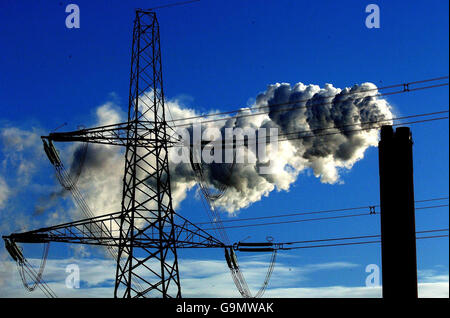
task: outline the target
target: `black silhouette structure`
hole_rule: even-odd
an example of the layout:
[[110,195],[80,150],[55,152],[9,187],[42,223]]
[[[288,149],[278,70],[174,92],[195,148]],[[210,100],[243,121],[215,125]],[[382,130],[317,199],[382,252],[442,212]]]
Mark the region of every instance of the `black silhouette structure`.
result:
[[[127,298],[148,297],[179,298],[181,293],[177,253],[177,248],[227,247],[222,242],[182,217],[176,214],[172,207],[172,203],[168,157],[168,149],[174,141],[170,140],[165,114],[159,31],[159,26],[155,12],[137,9],[134,22],[131,67],[128,118],[127,122],[99,127],[81,129],[76,131],[52,133],[43,137],[44,149],[66,189],[74,190],[74,182],[67,177],[53,142],[81,142],[125,146],[125,165],[121,211],[96,217],[49,227],[23,233],[12,234],[4,238],[12,256],[19,260],[25,260],[15,243],[39,243],[60,242],[106,246],[117,261],[114,296]],[[78,201],[84,210],[88,210],[83,200],[78,196]]]
[[381,210],[382,277],[383,299],[414,299],[418,297],[417,286],[417,272],[416,249],[414,192],[413,175],[413,159],[412,148],[413,142],[409,127],[399,127],[394,131],[392,126],[382,126],[381,131],[381,139],[379,143],[380,204]]
[[[72,191],[79,207],[90,217],[76,221],[3,237],[7,249],[14,260],[23,265],[27,263],[16,243],[44,243],[57,242],[105,246],[117,263],[115,281],[114,296],[127,298],[148,297],[179,298],[181,293],[177,248],[222,248],[236,286],[244,297],[252,297],[242,276],[234,251],[253,252],[270,252],[308,247],[287,247],[296,242],[284,243],[239,243],[232,245],[216,238],[173,211],[168,156],[168,148],[179,141],[169,134],[165,113],[159,27],[155,12],[138,9],[134,20],[128,115],[127,122],[92,128],[85,128],[70,132],[55,132],[43,137],[44,149],[56,171],[59,180],[66,190]],[[382,126],[379,154],[383,298],[417,298],[417,277],[414,206],[412,140],[409,128],[399,127],[395,132],[391,126]],[[82,142],[121,146],[125,148],[125,166],[121,207],[120,211],[95,217],[76,189],[76,181],[67,176],[53,142]],[[260,296],[265,289],[273,269],[275,253],[273,253],[270,267],[262,288],[255,296]],[[41,283],[41,272],[33,275],[31,267],[27,268],[31,278]],[[370,214],[375,214],[375,206],[370,206]]]

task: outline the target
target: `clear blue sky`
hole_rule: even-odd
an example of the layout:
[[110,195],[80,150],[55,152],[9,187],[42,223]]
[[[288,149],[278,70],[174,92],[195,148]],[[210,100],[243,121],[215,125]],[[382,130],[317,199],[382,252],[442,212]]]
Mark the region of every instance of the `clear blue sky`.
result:
[[[241,1],[203,0],[197,3],[159,10],[165,95],[170,98],[182,96],[185,103],[200,112],[216,109],[224,111],[244,106],[268,85],[277,82],[316,84],[322,86],[328,82],[341,88],[368,81],[381,86],[447,75],[449,67],[448,16],[448,2],[439,0],[421,1],[336,1],[249,0]],[[146,8],[159,5],[165,1],[72,1],[79,5],[81,14],[80,29],[66,29],[65,24],[67,1],[43,1],[3,0],[0,4],[0,124],[28,129],[35,126],[48,132],[67,121],[67,129],[75,129],[78,124],[91,125],[95,108],[114,97],[124,110],[128,96],[132,26],[135,8]],[[308,173],[302,174],[288,192],[276,192],[240,212],[240,217],[248,217],[379,204],[378,157],[377,148],[369,148],[364,159],[342,175],[343,184],[327,185]],[[411,126],[414,141],[415,195],[417,200],[447,196],[449,183],[448,120]],[[282,263],[292,267],[334,262],[347,262],[361,265],[350,269],[321,272],[295,287],[364,286],[366,264],[381,264],[379,244],[294,251],[281,258]],[[345,236],[379,234],[379,216],[367,216],[342,220],[240,229],[230,229],[230,236],[235,242],[251,236],[249,240],[260,241],[270,234],[277,241],[303,240]],[[386,98],[398,114],[407,115],[448,109],[448,88],[438,88]],[[418,241],[418,267],[422,270],[434,270],[448,274],[448,239]],[[416,230],[448,227],[448,207],[416,212]],[[196,221],[207,221],[206,215],[198,213],[202,206],[192,195],[181,204],[180,213]],[[370,3],[378,4],[381,11],[381,29],[365,28],[365,7]],[[69,257],[72,252],[63,245],[51,249],[51,258]],[[33,177],[36,182],[52,184],[49,167]],[[220,259],[223,251],[209,251],[200,255],[205,259]],[[180,258],[200,258],[198,251],[180,251]],[[25,189],[9,202],[16,205],[31,189]],[[33,202],[25,202],[23,208],[32,210]],[[10,172],[3,170],[4,179],[10,178]],[[29,254],[40,255],[40,249]]]

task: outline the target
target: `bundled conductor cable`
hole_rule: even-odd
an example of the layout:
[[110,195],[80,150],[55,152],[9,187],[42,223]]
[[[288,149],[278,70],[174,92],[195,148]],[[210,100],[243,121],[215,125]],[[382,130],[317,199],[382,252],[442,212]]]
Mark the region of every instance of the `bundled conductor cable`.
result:
[[[35,271],[33,267],[23,255],[22,250],[13,240],[9,239],[5,239],[5,246],[7,250],[11,256],[16,262],[17,268],[22,281],[24,287],[30,292],[34,291],[37,287],[49,298],[56,298],[56,295],[53,291],[42,278],[43,273],[48,255],[49,247],[49,243],[45,243],[44,247],[43,254],[38,272]],[[30,285],[29,281],[30,279],[33,283]]]
[[[230,245],[230,241],[224,227],[219,214],[213,206],[214,201],[220,198],[225,192],[227,188],[226,184],[215,191],[218,191],[214,193],[208,188],[208,184],[205,177],[205,169],[211,169],[207,165],[200,163],[199,154],[195,152],[194,147],[191,147],[189,152],[191,167],[194,173],[194,175],[203,195],[204,200],[206,201],[205,208],[210,219],[214,229],[220,238],[226,245]],[[240,268],[236,254],[232,248],[225,248],[225,258],[231,273],[232,278],[240,294],[245,298],[258,298],[262,296],[266,289],[275,265],[276,255],[277,251],[273,249],[269,267],[262,286],[256,294],[253,297]],[[235,164],[235,159],[233,162],[228,168],[228,178],[230,178]]]
[[[81,174],[87,151],[87,142],[83,144],[82,148],[80,150],[79,160],[77,165],[72,174],[69,173],[64,166],[60,158],[56,149],[51,141],[47,142],[43,139],[44,149],[50,161],[54,167],[56,176],[59,182],[63,188],[71,193],[75,203],[87,219],[88,218],[95,218],[94,214],[87,204],[77,186],[77,182]],[[109,231],[107,226],[102,223],[101,224],[93,223],[92,228],[87,229],[90,233],[95,236],[94,233],[100,233],[102,238],[109,238],[113,239],[113,234]],[[114,246],[106,246],[108,252],[115,261],[119,260],[118,249]],[[144,289],[139,282],[134,282],[133,280],[132,284],[136,289],[142,292]],[[120,262],[123,265],[125,261],[121,259]]]

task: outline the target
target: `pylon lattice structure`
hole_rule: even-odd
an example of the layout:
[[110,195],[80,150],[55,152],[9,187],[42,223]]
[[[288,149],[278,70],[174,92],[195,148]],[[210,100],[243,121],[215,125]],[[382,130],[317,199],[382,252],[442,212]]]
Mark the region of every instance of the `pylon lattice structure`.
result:
[[[114,297],[132,298],[147,297],[180,298],[181,294],[180,278],[178,265],[177,248],[224,248],[227,263],[237,287],[244,297],[251,297],[246,283],[240,271],[233,249],[240,247],[224,243],[178,214],[173,210],[171,193],[168,148],[179,141],[170,137],[167,131],[169,127],[165,119],[165,112],[159,27],[155,11],[136,10],[133,32],[128,117],[126,122],[91,128],[85,128],[69,132],[54,132],[42,137],[45,152],[55,169],[57,179],[66,190],[71,192],[77,205],[87,218],[80,220],[21,233],[14,233],[4,237],[5,247],[21,269],[23,284],[30,290],[37,286],[49,297],[57,296],[41,278],[43,265],[37,274],[15,243],[43,243],[58,242],[104,246],[117,263],[114,290]],[[75,185],[80,173],[73,178],[65,169],[52,142],[84,142],[82,149],[87,150],[87,143],[113,145],[125,147],[125,165],[121,206],[121,211],[97,216],[91,211]],[[281,247],[271,243],[257,243],[252,246],[251,251],[274,251]],[[268,279],[273,269],[274,255],[266,279],[257,297],[267,288]],[[35,286],[27,285],[27,277],[35,281]],[[45,259],[49,249],[46,245]]]
[[[181,297],[181,290],[176,247],[224,247],[224,244],[173,211],[171,195],[168,149],[171,143],[167,130],[165,114],[159,28],[155,12],[140,10],[136,10],[133,33],[128,118],[127,122],[69,132],[53,133],[43,137],[45,151],[56,170],[60,180],[68,179],[71,186],[65,189],[73,190],[73,183],[64,173],[64,169],[52,142],[82,142],[125,146],[125,165],[121,211],[100,216],[94,217],[81,197],[77,194],[77,201],[90,217],[86,219],[4,237],[10,252],[14,259],[23,264],[26,260],[14,243],[39,243],[60,242],[107,246],[117,261],[114,296],[127,298],[136,297]],[[118,231],[120,235],[112,235]]]
[[[125,258],[125,263],[118,262],[115,289],[115,296],[131,297],[142,293],[147,294],[160,293],[164,296],[181,297],[177,255],[175,245],[175,236],[169,172],[167,124],[165,120],[165,115],[159,31],[159,25],[154,12],[137,11],[134,24],[129,99],[127,139],[125,158],[125,167],[122,202],[122,212],[120,223],[119,258]],[[147,239],[154,230],[159,233],[159,245],[151,249],[134,247],[135,240]],[[135,290],[131,284],[132,280],[150,285],[143,291]],[[154,139],[153,143],[140,146],[139,141],[148,137]],[[158,268],[152,268],[147,264],[149,259],[159,260]],[[147,91],[151,92],[151,103],[147,103]]]

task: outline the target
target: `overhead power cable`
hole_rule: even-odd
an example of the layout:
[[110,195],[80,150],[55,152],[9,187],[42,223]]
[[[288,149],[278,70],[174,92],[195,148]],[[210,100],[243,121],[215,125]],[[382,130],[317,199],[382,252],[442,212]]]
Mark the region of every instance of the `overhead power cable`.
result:
[[[281,249],[284,250],[305,249],[311,248],[330,247],[344,246],[353,245],[359,245],[366,244],[381,243],[381,240],[375,240],[373,241],[352,242],[345,243],[325,244],[316,245],[312,245],[293,247],[288,247]],[[418,237],[416,238],[417,240],[422,239],[441,238],[448,237],[450,236],[447,234],[445,235],[440,235],[428,236]]]
[[[48,158],[59,158],[55,161],[51,161],[54,167],[57,178],[63,188],[72,194],[75,203],[87,219],[88,218],[94,218],[95,216],[79,190],[77,186],[77,181],[81,173],[81,168],[85,159],[87,148],[87,144],[86,142],[82,149],[81,161],[79,164],[74,175],[72,177],[64,166],[62,162],[57,155],[57,151],[52,144],[52,152],[55,156]],[[104,238],[108,238],[112,237],[112,234],[104,224],[93,223],[93,226],[87,228],[88,232],[93,235],[100,235]],[[105,246],[108,252],[114,260],[119,262],[122,266],[125,262],[124,258],[119,259],[118,248],[115,246]],[[132,282],[133,287],[141,292],[143,288],[137,280]],[[46,144],[44,142],[44,150]]]
[[[379,235],[364,235],[360,236],[344,237],[333,238],[319,239],[313,240],[293,241],[280,243],[280,244],[285,245],[299,244],[312,243],[325,242],[332,241],[353,240],[361,239],[374,238],[381,237],[381,235],[377,234]],[[449,230],[448,228],[445,228],[441,229],[435,229],[429,230],[417,231],[416,234],[432,233],[441,232],[448,232]]]
[[[244,243],[240,242],[234,245],[233,248],[239,251],[246,252],[263,252],[275,250],[287,250],[311,248],[339,246],[365,244],[378,243],[382,240],[360,241],[362,239],[372,239],[381,237],[381,235],[361,235],[359,236],[330,238],[322,239],[310,240],[296,241],[277,243]],[[417,231],[415,235],[421,235],[415,238],[420,239],[437,238],[448,237],[448,234],[442,234],[423,236],[422,234],[428,234],[442,232],[448,232],[449,228],[443,228],[441,229],[436,229]],[[326,244],[310,245],[311,243],[322,243],[324,242],[333,242]],[[354,242],[337,243],[336,241],[350,241],[348,240],[356,241]],[[309,245],[293,246],[299,244],[309,244]]]
[[[283,112],[297,109],[301,109],[327,105],[340,102],[330,101],[331,102],[318,103],[307,105],[296,105],[295,104],[307,103],[310,99],[302,99],[287,102],[255,107],[246,107],[223,112],[180,118],[170,120],[166,122],[175,122],[198,119],[210,117],[228,115],[245,111],[257,111],[257,112],[242,114],[231,117],[225,117],[198,122],[181,123],[181,124],[172,125],[172,127],[183,127],[190,126],[196,123],[201,123],[203,124],[218,121],[224,121],[232,118],[235,119],[244,117],[255,116],[276,112]],[[391,92],[374,94],[373,97],[378,97],[405,93],[415,91],[447,86],[449,83],[443,83],[421,87],[413,88],[410,86],[435,81],[441,81],[448,78],[448,76],[444,76],[425,80],[406,83],[397,84],[381,87],[363,90],[354,92],[350,91],[346,93],[345,92],[325,97],[328,99],[340,95],[338,96],[352,95],[395,88],[401,88],[403,89]],[[294,105],[293,107],[277,109],[272,109],[275,107],[285,106],[288,105]],[[266,111],[258,111],[263,109],[271,109]]]
[[[278,141],[282,141],[313,138],[340,134],[347,134],[363,131],[367,131],[381,128],[378,126],[371,126],[362,128],[347,130],[342,130],[349,127],[358,126],[373,125],[379,123],[388,123],[388,122],[413,118],[431,116],[440,114],[449,113],[448,109],[441,111],[397,117],[396,117],[374,121],[363,122],[345,125],[319,128],[310,130],[302,130],[282,133],[276,136]],[[222,143],[221,147],[234,147],[238,145],[243,145],[247,142],[254,141],[258,144],[263,144],[269,142],[266,140],[258,140],[255,138],[235,140],[232,143]],[[448,119],[448,116],[441,116],[441,117],[396,123],[390,124],[394,126],[422,123]],[[217,147],[217,144],[213,141],[204,141],[207,142],[204,146]],[[337,129],[340,131],[333,131],[325,133],[315,133],[317,132],[329,130],[334,130]],[[178,144],[174,144],[175,147],[186,147],[186,145],[180,143]],[[312,134],[310,135],[302,135],[304,134]]]
[[[234,223],[251,221],[268,219],[283,218],[296,216],[320,214],[339,213],[348,212],[358,210],[365,210],[365,213],[351,214],[341,216],[325,217],[318,218],[296,219],[288,221],[261,223],[253,223],[236,226],[236,228],[241,228],[267,225],[284,224],[323,220],[344,218],[349,217],[379,214],[381,212],[374,210],[380,206],[378,205],[369,205],[365,206],[353,207],[338,209],[323,210],[273,215],[238,219],[225,220],[221,220],[221,223]],[[419,207],[415,207],[415,210],[421,210],[437,208],[448,207],[450,204],[440,204],[438,205],[425,206]],[[439,198],[433,198],[421,200],[416,200],[415,203],[429,202],[436,201],[448,200],[448,197],[441,197]],[[208,222],[201,222],[195,223],[196,226],[209,225],[213,224],[218,225],[213,220]],[[226,246],[227,245],[231,245],[230,240],[228,236],[224,237],[220,235]],[[104,233],[95,230],[91,230],[91,234]],[[224,227],[221,229],[231,228],[235,228],[235,226],[230,226]],[[216,228],[206,228],[203,230],[216,230]],[[112,230],[112,232],[117,232],[120,230]]]
[[[329,213],[344,212],[358,210],[365,210],[370,212],[370,208],[375,208],[381,206],[378,204],[376,205],[370,205],[354,207],[345,208],[313,211],[291,213],[265,216],[246,218],[234,219],[226,220],[222,220],[222,223],[235,222],[251,221],[255,220],[277,218],[288,217],[305,215],[318,214]],[[448,200],[450,197],[440,197],[438,198],[433,198],[421,200],[415,200],[415,203],[420,203],[427,202]],[[443,205],[439,205],[424,207],[416,207],[415,209],[417,210],[429,208],[445,207],[449,204],[445,204]],[[200,222],[195,225],[201,225],[210,224],[210,222]]]
[[[430,116],[438,114],[448,113],[450,111],[446,110],[432,113],[428,113],[406,116],[399,117],[395,117],[388,119],[381,120],[368,122],[363,122],[359,123],[340,126],[336,126],[325,128],[320,128],[312,130],[306,131],[300,131],[284,133],[280,135],[281,137],[286,136],[304,133],[314,133],[318,131],[333,129],[341,129],[354,126],[373,124],[393,121],[406,119],[409,118],[421,117]],[[343,132],[336,132],[324,134],[315,134],[312,136],[296,136],[293,138],[287,138],[286,140],[301,138],[305,138],[319,136],[323,136],[335,134],[346,134],[350,132],[364,131],[366,130],[379,129],[379,127],[369,127],[352,130],[346,130]],[[429,119],[391,124],[393,126],[409,124],[412,124],[437,120],[448,119],[448,116],[440,117]]]
[[[366,216],[380,213],[376,211],[370,212],[351,214],[341,215],[335,216],[319,217],[315,218],[297,219],[285,221],[270,222],[260,223],[256,223],[240,225],[224,226],[223,229],[239,228],[243,228],[263,226],[274,225],[287,224],[307,222],[318,221],[348,218],[362,216]],[[416,210],[428,209],[433,208],[447,207],[450,205],[446,204],[444,205],[439,205],[424,207],[417,207]],[[207,228],[203,230],[210,230],[213,228]],[[323,212],[319,211],[316,213],[327,213]]]
[[[367,205],[369,206],[352,207],[348,208],[325,210],[303,212],[284,214],[273,215],[257,217],[245,218],[226,220],[222,220],[222,223],[235,222],[240,222],[256,220],[265,219],[277,218],[297,216],[305,215],[318,214],[328,213],[343,212],[358,210],[365,210],[370,212],[371,208],[379,207],[379,205]],[[444,197],[442,198],[435,198],[423,200],[416,200],[415,203],[426,202],[437,201],[448,200],[448,197]],[[436,206],[422,207],[416,207],[415,209],[417,210],[429,208],[444,207],[449,205],[434,205]],[[211,222],[201,222],[195,224],[198,225],[211,224]],[[377,213],[379,212],[373,211]]]
[[190,0],[188,1],[184,1],[172,3],[151,8],[150,10],[160,9],[165,8],[177,6],[189,4],[196,2],[198,2],[201,0]]

